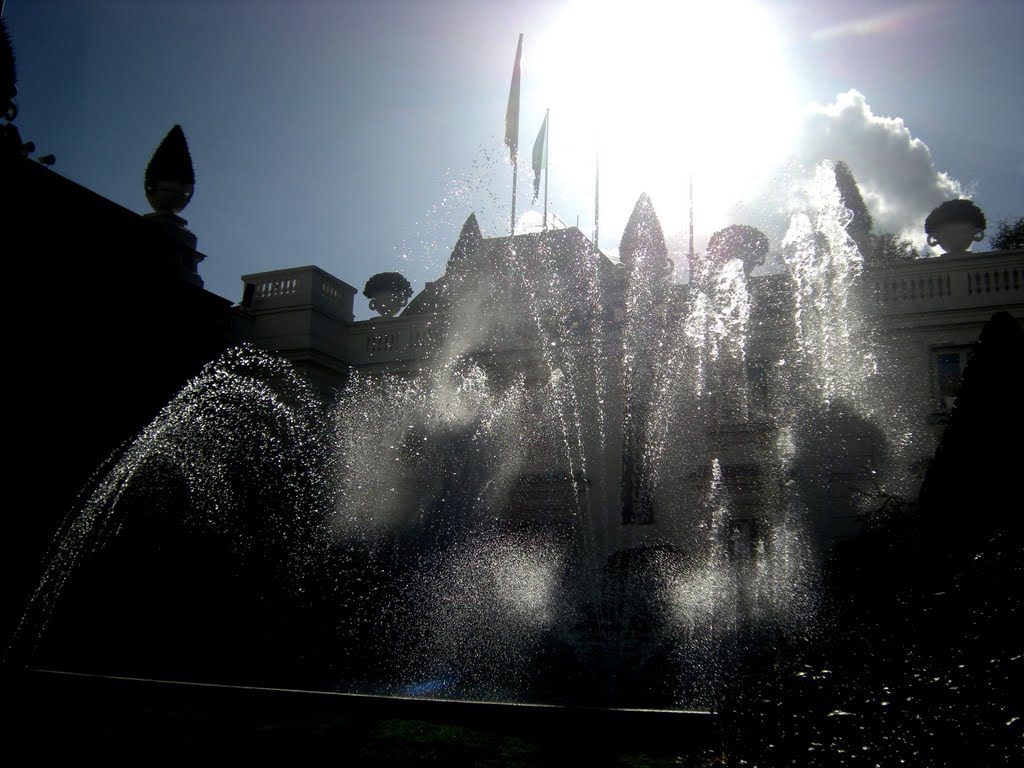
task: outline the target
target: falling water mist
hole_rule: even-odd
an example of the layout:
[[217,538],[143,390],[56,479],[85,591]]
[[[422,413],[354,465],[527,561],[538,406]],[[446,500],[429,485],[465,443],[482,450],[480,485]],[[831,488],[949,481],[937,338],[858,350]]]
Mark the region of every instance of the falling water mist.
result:
[[[779,333],[793,341],[781,359],[755,360],[752,321],[760,300],[740,259],[725,260],[686,287],[672,284],[651,202],[638,207],[638,230],[619,267],[568,229],[505,239],[465,238],[450,261],[439,347],[416,375],[354,373],[329,405],[318,399],[284,362],[251,348],[238,348],[206,367],[104,471],[65,531],[15,640],[14,651],[60,660],[68,657],[68,634],[88,627],[90,653],[106,654],[101,666],[115,671],[129,649],[132,663],[187,674],[197,667],[221,679],[279,683],[296,670],[301,683],[330,689],[458,698],[708,707],[742,654],[807,626],[816,611],[819,554],[812,529],[821,502],[808,493],[806,458],[822,413],[875,424],[879,401],[871,391],[875,364],[858,336],[855,291],[860,261],[828,166],[821,166],[811,209],[794,216],[783,246],[786,274],[776,275]],[[757,391],[756,364],[768,366],[781,384],[769,396]],[[172,639],[184,664],[173,668]]]

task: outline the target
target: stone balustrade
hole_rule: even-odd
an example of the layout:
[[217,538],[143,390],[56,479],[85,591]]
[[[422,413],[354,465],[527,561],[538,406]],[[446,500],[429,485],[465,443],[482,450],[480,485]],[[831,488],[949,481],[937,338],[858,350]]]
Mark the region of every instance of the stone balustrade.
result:
[[243,304],[248,311],[257,314],[270,311],[293,310],[302,308],[315,309],[349,323],[353,321],[353,300],[356,289],[314,265],[297,268],[247,275],[242,278],[246,286]]
[[251,309],[265,309],[271,306],[283,306],[301,303],[309,303],[299,301],[302,294],[307,293],[308,275],[297,271],[272,276],[262,275],[258,282],[252,283],[254,290],[252,300],[249,305]]
[[[252,340],[268,348],[282,350],[318,350],[343,365],[410,364],[438,353],[442,330],[440,320],[432,315],[418,314],[353,322],[353,300],[356,289],[314,266],[244,276],[246,295],[242,303],[253,324]],[[918,259],[864,274],[868,316],[889,327],[918,324],[912,317],[926,315],[938,318],[944,313],[968,310],[988,315],[1003,308],[1024,306],[1024,250]],[[783,276],[768,275],[753,288],[755,309],[750,332],[754,347],[776,344],[786,335],[786,299],[789,288]],[[518,349],[526,335],[510,325],[492,334],[495,350]]]
[[357,365],[422,359],[432,356],[437,350],[439,340],[436,321],[432,315],[418,315],[408,318],[379,319],[358,322],[349,327],[346,334],[346,357],[350,363]]
[[992,308],[994,312],[1000,306],[1024,303],[1024,250],[922,259],[895,265],[866,276],[870,283],[873,314],[884,316],[928,312]]

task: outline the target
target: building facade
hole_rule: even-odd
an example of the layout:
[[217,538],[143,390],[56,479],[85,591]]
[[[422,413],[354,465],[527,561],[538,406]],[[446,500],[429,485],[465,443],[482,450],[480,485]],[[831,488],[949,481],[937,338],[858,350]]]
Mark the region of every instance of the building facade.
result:
[[745,277],[737,265],[708,265],[700,282],[678,286],[640,257],[623,264],[606,257],[576,228],[484,239],[472,216],[455,245],[445,273],[419,293],[399,315],[353,321],[354,288],[313,267],[246,275],[243,309],[249,341],[287,357],[326,388],[354,376],[413,380],[469,364],[481,372],[492,394],[519,387],[539,394],[522,428],[534,434],[526,460],[516,459],[506,512],[522,526],[584,511],[595,522],[596,544],[605,555],[635,547],[690,546],[718,509],[725,510],[715,523],[726,546],[737,551],[762,549],[780,517],[792,513],[795,495],[821,543],[856,532],[862,513],[891,494],[913,499],[955,400],[958,383],[983,326],[998,311],[1024,316],[1024,251],[950,254],[889,265],[837,280],[835,267],[816,275],[797,262],[772,274]]

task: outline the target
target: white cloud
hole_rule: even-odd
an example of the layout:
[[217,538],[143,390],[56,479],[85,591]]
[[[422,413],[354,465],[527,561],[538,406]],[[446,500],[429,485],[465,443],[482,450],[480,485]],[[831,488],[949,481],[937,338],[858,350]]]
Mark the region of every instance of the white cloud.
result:
[[937,169],[929,149],[925,143],[912,135],[902,119],[875,115],[863,95],[855,89],[838,95],[833,104],[814,106],[805,119],[798,144],[799,158],[809,168],[822,159],[844,160],[852,170],[875,222],[875,231],[896,231],[922,240],[923,221],[931,210],[945,200],[964,195],[965,191],[959,182]]
[[833,103],[811,105],[802,122],[794,158],[782,167],[762,194],[736,207],[729,219],[734,223],[748,223],[763,229],[776,249],[792,213],[807,205],[803,191],[813,175],[816,164],[822,160],[845,161],[854,174],[873,219],[875,232],[897,232],[909,237],[919,246],[924,244],[923,222],[928,213],[943,201],[968,194],[969,190],[947,174],[938,170],[927,144],[914,136],[901,118],[875,115],[861,92],[851,90],[838,95]]

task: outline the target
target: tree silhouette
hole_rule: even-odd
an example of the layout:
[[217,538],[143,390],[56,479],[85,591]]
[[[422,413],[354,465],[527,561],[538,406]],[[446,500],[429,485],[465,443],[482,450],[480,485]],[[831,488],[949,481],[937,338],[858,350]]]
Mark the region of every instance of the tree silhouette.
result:
[[868,254],[871,247],[871,236],[873,225],[873,220],[862,197],[859,187],[848,165],[843,161],[837,161],[834,167],[836,183],[843,204],[851,212],[853,217],[845,229],[854,241],[862,255]]
[[1017,625],[1024,606],[1024,525],[1010,494],[1019,469],[1019,454],[1013,447],[1024,427],[1018,396],[1024,379],[1024,333],[1011,315],[999,312],[983,329],[978,349],[968,365],[961,393],[916,505],[891,497],[867,522],[862,532],[838,545],[828,570],[829,590],[817,630],[774,644],[740,670],[720,709],[730,757],[764,766],[906,765],[1017,765],[1020,753],[1020,640]]
[[866,268],[883,267],[894,264],[913,260],[918,257],[918,251],[911,240],[896,233],[886,232],[874,236],[869,251],[864,254]]
[[993,250],[1002,250],[1019,249],[1024,248],[1024,215],[1011,222],[1006,220],[1000,221],[995,235],[991,238],[990,242]]
[[[989,478],[1001,478],[1008,482],[1019,472],[1019,455],[1010,448],[1017,435],[1024,433],[1024,415],[1019,406],[1019,394],[1024,385],[1024,331],[1008,312],[994,314],[982,331],[977,349],[972,355],[964,372],[961,388],[947,427],[921,489],[920,504],[931,512],[933,526],[931,536],[948,542],[948,546],[971,548],[994,535],[1005,525],[1021,526],[1021,518],[1004,497],[1000,486],[985,481]],[[965,525],[964,515],[972,510],[986,514],[971,516],[970,525]]]

